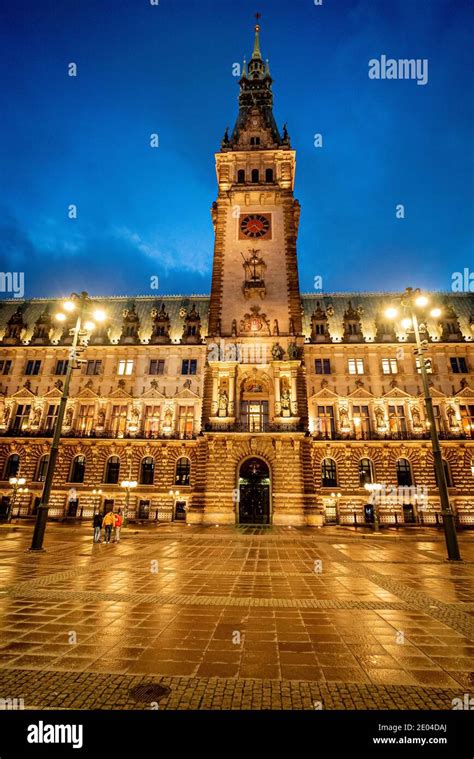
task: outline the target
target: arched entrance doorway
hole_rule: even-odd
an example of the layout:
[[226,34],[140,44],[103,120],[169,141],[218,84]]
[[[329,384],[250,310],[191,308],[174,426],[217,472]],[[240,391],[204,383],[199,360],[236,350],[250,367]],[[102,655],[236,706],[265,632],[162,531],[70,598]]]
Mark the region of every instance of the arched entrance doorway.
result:
[[239,487],[239,524],[249,524],[266,525],[270,524],[270,473],[269,468],[265,461],[255,456],[244,461],[240,467],[238,483]]

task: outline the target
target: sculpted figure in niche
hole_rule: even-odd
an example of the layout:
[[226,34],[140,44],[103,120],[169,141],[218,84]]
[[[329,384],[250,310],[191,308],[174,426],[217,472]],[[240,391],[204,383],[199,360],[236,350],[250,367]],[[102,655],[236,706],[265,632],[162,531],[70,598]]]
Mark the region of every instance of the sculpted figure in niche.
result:
[[69,407],[66,412],[65,421],[65,425],[66,427],[70,427],[72,426],[73,416],[73,408]]
[[415,406],[412,410],[412,420],[413,426],[414,428],[418,428],[422,426],[421,421],[421,416],[419,410]]
[[449,427],[452,428],[457,427],[456,414],[454,409],[451,405],[446,411],[448,419]]
[[165,411],[164,420],[164,426],[167,428],[171,428],[172,424],[172,412],[170,408],[169,408]]
[[378,428],[381,428],[385,426],[385,417],[384,412],[382,408],[378,407],[379,408],[376,408],[374,413],[375,413],[376,424]]
[[226,390],[220,390],[218,398],[218,415],[225,418],[228,414],[228,396]]
[[281,382],[281,395],[280,399],[281,413],[282,416],[291,416],[291,402],[290,391],[287,379],[283,378]]
[[348,413],[347,409],[344,407],[339,410],[339,414],[340,424],[341,429],[345,429],[349,427],[349,422]]
[[274,360],[282,360],[284,354],[284,350],[278,342],[273,345],[272,350],[272,356]]

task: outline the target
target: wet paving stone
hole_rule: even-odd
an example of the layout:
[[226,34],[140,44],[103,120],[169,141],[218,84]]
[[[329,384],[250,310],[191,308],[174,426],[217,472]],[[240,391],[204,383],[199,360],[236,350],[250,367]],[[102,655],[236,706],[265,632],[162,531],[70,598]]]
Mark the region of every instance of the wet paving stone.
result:
[[[125,529],[120,546],[92,546],[88,526],[49,524],[46,535],[46,553],[35,555],[24,553],[31,537],[31,526],[0,527],[0,688],[27,698],[28,708],[148,708],[128,695],[134,685],[159,683],[168,688],[159,708],[276,708],[313,709],[315,700],[322,700],[325,708],[449,708],[450,701],[474,686],[474,532],[459,535],[464,562],[453,566],[446,562],[442,536],[430,529],[383,531],[381,537],[331,527],[324,530],[274,528],[267,532],[252,529],[191,527],[169,524],[153,532],[144,528]],[[159,574],[150,573],[150,561],[159,561]],[[315,560],[323,561],[323,572],[314,573]]]

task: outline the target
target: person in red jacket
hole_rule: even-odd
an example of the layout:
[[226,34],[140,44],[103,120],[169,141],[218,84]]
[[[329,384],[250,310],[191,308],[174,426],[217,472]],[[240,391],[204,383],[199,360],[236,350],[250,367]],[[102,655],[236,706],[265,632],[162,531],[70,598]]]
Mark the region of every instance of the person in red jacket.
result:
[[114,514],[114,542],[118,543],[120,540],[120,531],[123,523],[123,519],[121,511],[120,511]]

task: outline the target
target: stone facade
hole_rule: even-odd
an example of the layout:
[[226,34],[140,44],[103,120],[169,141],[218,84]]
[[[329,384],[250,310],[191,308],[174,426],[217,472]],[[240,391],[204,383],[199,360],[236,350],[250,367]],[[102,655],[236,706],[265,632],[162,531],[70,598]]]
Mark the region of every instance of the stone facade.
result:
[[[138,482],[126,503],[130,519],[156,520],[182,518],[191,523],[253,522],[286,525],[360,524],[369,519],[367,481],[384,486],[378,515],[386,523],[416,521],[434,525],[439,519],[439,505],[429,434],[412,336],[399,320],[388,322],[384,310],[400,301],[397,293],[300,294],[296,251],[300,206],[294,197],[295,155],[285,126],[281,134],[274,120],[271,72],[260,55],[258,26],[253,54],[240,79],[239,114],[232,134],[226,133],[216,159],[218,194],[211,211],[215,234],[211,296],[179,296],[93,299],[106,313],[106,322],[95,331],[84,332],[73,369],[50,505],[50,517],[90,518],[95,509],[125,508],[127,496],[122,479]],[[46,461],[70,353],[72,321],[59,325],[53,317],[61,304],[48,298],[2,302],[0,310],[0,478],[1,512],[31,517],[40,498]],[[442,309],[439,317],[421,316],[431,364],[432,393],[453,505],[460,525],[474,525],[474,295],[432,293],[431,304]],[[24,476],[29,491],[12,495],[11,476]]]

